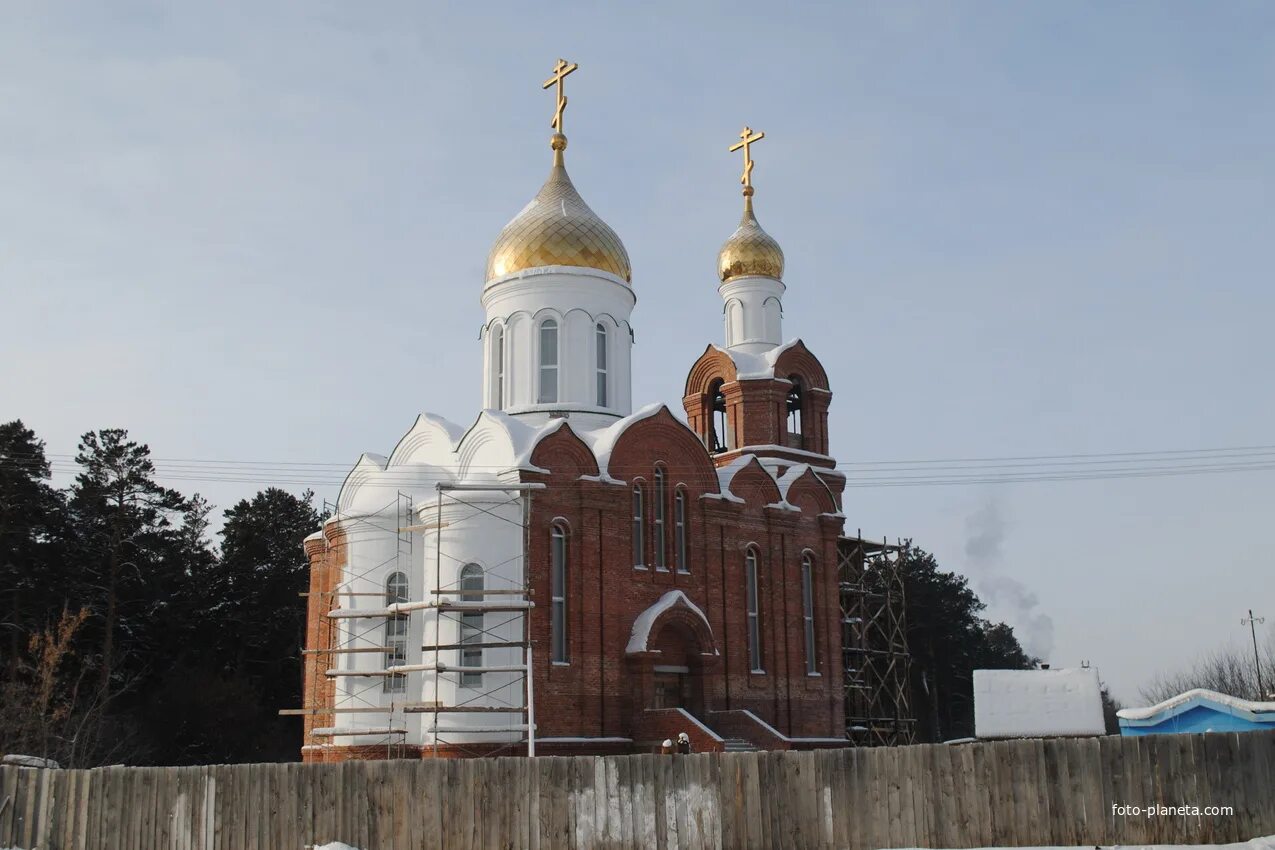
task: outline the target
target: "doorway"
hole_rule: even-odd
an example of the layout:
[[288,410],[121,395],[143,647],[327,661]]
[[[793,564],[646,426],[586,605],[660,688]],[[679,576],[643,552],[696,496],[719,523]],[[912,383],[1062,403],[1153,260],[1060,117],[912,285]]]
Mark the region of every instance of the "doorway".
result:
[[653,708],[661,709],[676,708],[690,709],[689,677],[690,677],[689,667],[673,665],[655,665],[653,671]]

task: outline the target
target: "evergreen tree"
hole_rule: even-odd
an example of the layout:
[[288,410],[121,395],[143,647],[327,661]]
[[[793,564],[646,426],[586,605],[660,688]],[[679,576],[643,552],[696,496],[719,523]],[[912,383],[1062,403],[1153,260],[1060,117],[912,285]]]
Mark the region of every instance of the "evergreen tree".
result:
[[183,677],[156,689],[149,711],[157,717],[176,718],[166,727],[160,748],[172,763],[294,760],[301,744],[300,727],[293,718],[279,718],[278,710],[301,705],[301,654],[305,624],[305,605],[301,595],[308,587],[308,564],[301,545],[304,538],[319,528],[322,518],[312,505],[313,495],[309,490],[300,497],[271,487],[225,511],[220,560],[199,569],[191,585],[193,633],[182,659]]
[[82,469],[72,486],[69,504],[75,532],[74,553],[82,598],[90,604],[95,616],[93,633],[97,639],[98,691],[104,702],[122,690],[129,681],[154,670],[147,657],[164,637],[156,627],[185,571],[181,561],[183,533],[174,523],[190,506],[180,493],[157,484],[149,447],[129,440],[125,429],[107,429],[83,435],[76,460]]
[[1037,661],[1026,654],[1009,625],[989,622],[981,616],[986,607],[963,576],[941,570],[933,555],[911,545],[900,555],[900,569],[904,579],[909,648],[912,660],[911,673],[912,710],[917,720],[918,740],[930,742],[974,736],[972,677],[973,669],[1031,669]]
[[19,420],[0,424],[0,622],[4,633],[0,642],[0,673],[12,681],[27,651],[28,638],[46,625],[46,616],[67,600],[61,589],[63,568],[64,504],[61,496],[48,482],[51,470],[42,441]]

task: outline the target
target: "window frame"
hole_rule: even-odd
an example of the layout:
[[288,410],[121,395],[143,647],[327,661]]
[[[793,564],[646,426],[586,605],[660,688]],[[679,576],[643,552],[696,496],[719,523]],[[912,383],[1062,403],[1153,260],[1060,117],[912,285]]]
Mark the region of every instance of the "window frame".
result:
[[689,554],[687,545],[686,488],[679,483],[674,489],[674,543],[675,567],[679,574],[689,574]]
[[667,555],[667,477],[663,464],[657,464],[653,472],[654,510],[652,515],[653,545],[653,565],[656,571],[663,572],[668,572]]
[[[398,613],[387,616],[384,632],[384,646],[390,649],[384,655],[383,669],[407,664],[407,645],[410,627],[409,614]],[[410,587],[409,578],[405,572],[396,570],[387,576],[384,586],[386,606],[401,602],[409,601]],[[383,678],[382,693],[405,693],[407,684],[407,676],[401,673],[388,675]]]
[[632,513],[631,531],[632,539],[631,552],[634,569],[647,570],[645,539],[645,500],[641,481],[635,481],[631,489],[632,499]]
[[595,397],[597,406],[604,408],[609,408],[609,353],[609,333],[605,323],[597,322],[595,326],[595,346],[596,350],[595,361],[596,376]]
[[749,546],[745,551],[745,600],[746,604],[748,655],[750,674],[765,674],[763,654],[761,623],[761,604],[759,578],[760,560],[756,546]]
[[551,661],[555,664],[570,664],[569,628],[567,595],[569,574],[569,533],[562,523],[556,522],[551,525],[550,540],[551,654]]
[[[468,648],[463,645],[470,642],[483,643],[485,627],[485,614],[481,612],[463,611],[460,616],[460,631],[458,643],[462,645],[458,650],[458,667],[483,667],[484,652],[482,648]],[[465,602],[482,601],[484,597],[481,593],[466,594],[466,591],[482,591],[485,586],[485,573],[481,565],[472,562],[464,565],[458,576],[458,588],[461,592],[460,601]],[[483,673],[461,672],[459,686],[473,688],[482,687]]]
[[503,410],[505,399],[505,367],[504,363],[505,331],[503,325],[497,324],[493,330],[492,355],[494,363],[494,409]]
[[[559,322],[551,317],[541,321],[538,326],[538,354],[537,359],[538,373],[537,404],[551,404],[558,403],[560,396],[561,339]],[[547,362],[546,352],[552,348],[553,363]],[[546,345],[547,332],[552,342],[551,346]]]
[[808,676],[821,676],[819,661],[816,621],[815,569],[814,557],[808,552],[804,552],[801,557],[802,605],[803,626],[806,660],[806,672]]

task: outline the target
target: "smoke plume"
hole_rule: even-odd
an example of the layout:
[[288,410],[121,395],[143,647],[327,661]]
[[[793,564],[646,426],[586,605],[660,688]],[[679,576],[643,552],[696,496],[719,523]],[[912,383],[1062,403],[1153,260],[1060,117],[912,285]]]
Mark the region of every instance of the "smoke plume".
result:
[[976,589],[989,605],[990,613],[1003,618],[1012,626],[1028,654],[1048,662],[1054,645],[1054,625],[1051,618],[1039,610],[1039,598],[1020,581],[1004,573],[1004,547],[1007,525],[998,500],[989,496],[978,509],[967,518],[965,551],[969,573]]

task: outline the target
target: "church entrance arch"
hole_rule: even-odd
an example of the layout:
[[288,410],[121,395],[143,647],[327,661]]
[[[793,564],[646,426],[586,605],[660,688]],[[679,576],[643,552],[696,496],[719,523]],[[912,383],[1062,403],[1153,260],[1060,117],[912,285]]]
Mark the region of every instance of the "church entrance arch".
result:
[[711,628],[703,614],[681,591],[670,591],[635,620],[627,653],[634,675],[631,680],[633,704],[637,710],[682,708],[692,714],[702,716],[710,707],[705,703],[712,688],[706,688],[706,675],[715,669],[718,656]]

